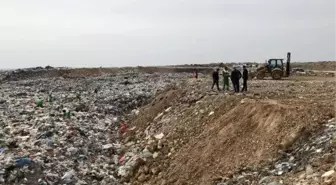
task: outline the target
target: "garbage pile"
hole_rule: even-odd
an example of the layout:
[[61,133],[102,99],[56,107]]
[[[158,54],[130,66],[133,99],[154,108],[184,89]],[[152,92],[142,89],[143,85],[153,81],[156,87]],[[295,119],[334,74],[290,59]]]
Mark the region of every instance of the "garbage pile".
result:
[[50,71],[56,69],[51,66],[50,66],[43,67],[39,67],[20,69],[10,70],[2,71],[0,75],[3,78],[0,78],[0,80],[17,80],[27,78],[38,78],[42,76],[48,76],[50,75]]
[[[0,136],[0,184],[54,185],[59,184],[74,184],[79,185],[92,184],[119,184],[119,179],[124,176],[127,166],[135,166],[148,156],[145,150],[140,156],[130,155],[119,156],[123,147],[119,141],[119,137],[126,128],[126,116],[131,113],[136,114],[135,108],[145,104],[160,90],[185,78],[187,74],[130,74],[122,74],[72,79],[65,79],[61,77],[32,80],[8,81],[0,85]],[[123,165],[126,160],[128,165]]]

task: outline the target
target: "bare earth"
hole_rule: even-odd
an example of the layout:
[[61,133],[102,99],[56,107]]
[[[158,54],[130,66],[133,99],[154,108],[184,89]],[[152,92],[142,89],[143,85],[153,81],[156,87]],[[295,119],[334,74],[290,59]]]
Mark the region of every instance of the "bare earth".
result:
[[[141,145],[159,153],[159,157],[142,166],[131,180],[131,184],[190,184],[210,185],[214,184],[224,177],[229,177],[241,169],[247,166],[259,167],[267,164],[273,159],[279,158],[279,152],[288,150],[297,139],[311,135],[330,119],[335,117],[335,83],[334,78],[312,77],[292,77],[281,81],[265,80],[255,80],[249,82],[248,94],[234,94],[230,92],[223,92],[209,91],[211,83],[208,78],[205,76],[199,80],[187,79],[183,86],[168,90],[160,95],[150,104],[141,109],[139,115],[129,123],[137,128],[135,140],[141,141]],[[162,132],[166,137],[158,144],[164,146],[157,150],[158,143],[151,143],[147,135],[154,135]],[[155,174],[146,172],[147,168],[161,171]],[[261,178],[257,179],[245,184],[257,184]],[[127,142],[131,141],[127,137]],[[144,173],[146,177],[143,181]]]

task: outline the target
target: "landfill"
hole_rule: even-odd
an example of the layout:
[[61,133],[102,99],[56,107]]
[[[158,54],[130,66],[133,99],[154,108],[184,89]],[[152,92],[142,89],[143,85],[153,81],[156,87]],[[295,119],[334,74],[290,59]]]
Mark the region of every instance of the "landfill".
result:
[[[123,176],[125,169],[119,167],[123,162],[120,155],[121,145],[118,138],[121,133],[122,124],[127,123],[126,117],[130,114],[136,114],[133,109],[147,103],[158,92],[163,90],[168,85],[175,84],[177,78],[181,79],[185,74],[181,73],[160,75],[156,74],[142,74],[126,73],[116,75],[112,74],[95,77],[71,78],[65,78],[61,77],[3,81],[0,86],[0,122],[1,126],[0,135],[0,184],[50,185],[55,184],[119,184],[118,179]],[[131,157],[135,161],[127,161],[127,165],[134,165],[143,159],[137,156],[123,156],[127,159]]]
[[198,79],[193,78],[192,69],[182,68],[180,72],[175,65],[174,69],[161,68],[107,69],[56,69],[51,67],[0,72],[3,77],[0,84],[0,124],[3,128],[0,132],[0,184],[45,185],[199,185],[278,185],[296,184],[300,185],[317,184],[330,185],[335,183],[335,161],[336,136],[335,105],[333,101],[336,97],[334,79],[326,75],[317,76],[306,74],[295,75],[282,80],[248,80],[248,91],[244,93],[234,93],[231,86],[229,90],[211,90],[211,73],[206,69],[199,73]]

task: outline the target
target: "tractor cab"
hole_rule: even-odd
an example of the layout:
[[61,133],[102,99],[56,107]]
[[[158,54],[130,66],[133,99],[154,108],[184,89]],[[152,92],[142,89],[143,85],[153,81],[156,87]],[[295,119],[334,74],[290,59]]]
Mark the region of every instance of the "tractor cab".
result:
[[275,68],[277,68],[283,70],[283,59],[269,59],[267,63],[267,69],[270,74]]

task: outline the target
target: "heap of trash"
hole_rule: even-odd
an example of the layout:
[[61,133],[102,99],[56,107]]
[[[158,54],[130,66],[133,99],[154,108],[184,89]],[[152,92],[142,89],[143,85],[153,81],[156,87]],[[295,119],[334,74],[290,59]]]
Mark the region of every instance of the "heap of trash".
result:
[[106,184],[110,185],[119,184],[120,179],[126,174],[128,166],[134,166],[146,159],[146,152],[142,156],[128,155],[120,156],[122,145],[119,141],[119,137],[126,127],[127,115],[136,113],[135,109],[147,103],[158,92],[164,89],[168,85],[174,84],[188,75],[183,73],[165,74],[124,73],[104,76],[67,79],[62,77],[33,80],[6,81],[0,84],[0,136],[0,184],[23,184],[36,185],[71,184],[81,185],[90,184]]

